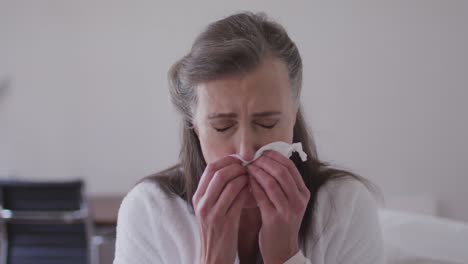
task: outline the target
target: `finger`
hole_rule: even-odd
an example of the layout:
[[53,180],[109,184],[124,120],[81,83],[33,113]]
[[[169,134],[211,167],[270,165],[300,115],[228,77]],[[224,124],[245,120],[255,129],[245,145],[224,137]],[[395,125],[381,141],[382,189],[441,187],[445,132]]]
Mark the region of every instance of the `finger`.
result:
[[225,215],[233,203],[240,193],[248,184],[248,179],[247,175],[243,175],[236,178],[229,182],[226,186],[221,192],[218,199],[216,200],[214,206],[213,204],[213,209],[218,211],[221,215]]
[[295,182],[297,187],[301,193],[305,193],[309,190],[308,189],[305,184],[303,179],[302,176],[293,162],[279,153],[275,151],[268,151],[264,153],[264,156],[266,156],[280,163],[287,168],[293,178]]
[[192,199],[196,202],[204,195],[209,184],[209,183],[216,172],[217,171],[226,166],[237,163],[240,164],[240,160],[234,157],[230,156],[226,156],[226,157],[220,159],[215,162],[208,165],[207,166],[204,171],[199,182],[197,189]]
[[305,198],[307,199],[306,195],[300,192],[291,174],[287,168],[282,164],[272,159],[267,156],[263,156],[257,160],[254,165],[257,165],[261,168],[267,173],[274,177],[277,181],[284,192],[288,201],[288,207],[294,209],[294,211],[301,211],[304,205]]
[[[241,211],[243,208],[249,192],[248,188],[246,184],[237,195],[233,200],[230,205],[227,209],[225,213],[227,217],[240,217],[241,213]],[[247,180],[247,175],[246,178]]]
[[274,206],[278,211],[284,213],[287,209],[288,202],[284,193],[275,178],[267,173],[261,168],[253,164],[247,167],[249,174],[252,175],[259,184],[263,189],[267,196]]
[[249,180],[252,192],[257,204],[260,209],[261,213],[265,216],[275,210],[274,206],[263,189],[259,184],[255,178],[251,176]]
[[203,197],[206,197],[206,205],[213,206],[220,197],[221,194],[225,188],[230,182],[239,177],[247,174],[246,168],[236,163],[227,166],[217,171],[214,175],[209,183],[205,193]]
[[299,191],[295,182],[292,176],[287,167],[273,159],[267,156],[263,156],[255,161],[254,165],[255,165],[261,168],[276,179],[287,198],[291,202],[293,202],[294,198],[298,195]]

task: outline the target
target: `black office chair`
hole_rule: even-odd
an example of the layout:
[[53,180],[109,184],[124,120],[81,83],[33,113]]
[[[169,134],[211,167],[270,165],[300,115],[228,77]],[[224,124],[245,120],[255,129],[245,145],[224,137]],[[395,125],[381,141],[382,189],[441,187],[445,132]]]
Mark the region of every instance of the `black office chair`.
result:
[[0,245],[1,263],[20,264],[94,264],[96,253],[92,243],[93,226],[84,192],[84,185],[82,181],[44,183],[19,181],[0,181]]

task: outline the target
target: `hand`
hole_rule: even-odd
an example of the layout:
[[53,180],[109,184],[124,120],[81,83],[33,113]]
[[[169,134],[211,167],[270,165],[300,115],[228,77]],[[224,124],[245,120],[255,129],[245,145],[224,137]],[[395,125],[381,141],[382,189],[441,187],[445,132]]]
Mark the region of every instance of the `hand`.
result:
[[285,262],[299,251],[299,244],[298,237],[301,224],[306,208],[310,198],[310,193],[303,181],[301,175],[292,161],[278,153],[273,151],[268,151],[264,155],[248,166],[249,177],[251,188],[260,210],[262,220],[262,224],[259,234],[259,246],[264,262],[269,264]]
[[242,166],[239,160],[233,157],[228,156],[208,165],[205,170],[201,178],[197,189],[193,197],[193,205],[200,232],[201,242],[201,255],[200,264],[223,263],[234,263],[238,244],[238,234],[241,211],[245,201],[248,196],[248,178],[246,168]]

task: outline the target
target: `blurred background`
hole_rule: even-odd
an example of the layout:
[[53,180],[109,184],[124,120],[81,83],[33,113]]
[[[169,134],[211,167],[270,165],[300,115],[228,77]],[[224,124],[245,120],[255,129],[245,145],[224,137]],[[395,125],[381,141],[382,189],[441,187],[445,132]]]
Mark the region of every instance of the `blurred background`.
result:
[[0,0],[0,176],[9,179],[50,180],[84,179],[89,197],[122,197],[143,177],[177,163],[179,146],[179,125],[177,116],[169,101],[166,73],[173,62],[187,53],[196,35],[209,23],[238,11],[262,11],[283,25],[300,49],[304,64],[304,77],[302,103],[317,144],[320,158],[368,178],[381,188],[388,207],[412,210],[461,221],[468,221],[468,48],[468,1],[423,0],[407,1],[161,1],[50,1]]

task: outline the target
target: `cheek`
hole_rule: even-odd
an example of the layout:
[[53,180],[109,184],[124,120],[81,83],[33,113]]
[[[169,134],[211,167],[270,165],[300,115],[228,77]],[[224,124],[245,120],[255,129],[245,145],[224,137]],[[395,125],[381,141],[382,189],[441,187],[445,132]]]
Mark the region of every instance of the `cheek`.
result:
[[199,138],[200,144],[204,158],[207,164],[214,162],[232,153],[231,149],[229,147],[230,144],[227,144],[226,140],[222,140],[218,137],[208,134],[204,133],[200,133]]
[[295,116],[291,116],[286,123],[284,131],[284,134],[287,139],[288,140],[283,140],[286,142],[291,144],[292,142],[293,144],[294,128],[296,119]]
[[293,143],[294,128],[294,124],[291,122],[292,124],[290,125],[285,133],[286,138],[287,136],[288,141],[284,140],[287,142],[291,144]]
[[293,133],[294,125],[292,121],[286,121],[288,122],[284,122],[279,126],[271,131],[271,133],[266,133],[267,136],[264,140],[268,141],[264,143],[268,144],[275,141],[281,141],[292,144],[293,138]]

